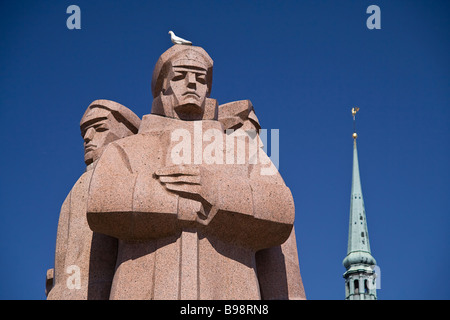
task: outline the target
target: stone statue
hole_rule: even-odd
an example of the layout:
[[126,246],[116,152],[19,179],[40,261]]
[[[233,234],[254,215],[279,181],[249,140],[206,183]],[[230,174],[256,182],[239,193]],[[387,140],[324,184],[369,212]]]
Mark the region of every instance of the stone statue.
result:
[[213,61],[203,48],[176,44],[163,53],[155,65],[152,81],[153,103],[151,113],[143,117],[137,134],[108,143],[93,171],[87,198],[87,220],[93,232],[118,239],[117,259],[109,299],[301,299],[305,297],[300,275],[293,225],[295,212],[293,199],[290,191],[277,171],[272,174],[261,174],[264,168],[274,165],[259,146],[255,153],[265,161],[256,161],[248,148],[242,161],[229,161],[229,155],[238,149],[238,143],[227,143],[232,139],[241,137],[249,146],[260,138],[257,134],[241,135],[246,130],[258,131],[261,127],[249,100],[237,101],[220,106],[211,96]]
[[83,116],[80,123],[81,134],[84,140],[84,144],[86,171],[77,181],[62,205],[58,226],[55,257],[55,268],[47,271],[47,286],[46,293],[49,300],[62,299],[66,300],[109,299],[110,291],[114,273],[117,255],[117,239],[112,237],[94,232],[89,228],[86,217],[86,209],[89,184],[96,163],[108,143],[128,136],[137,133],[141,121],[132,111],[118,103],[107,100],[97,100],[90,104]]
[[[80,123],[85,142],[85,161],[88,169],[77,182],[62,207],[58,229],[53,286],[49,284],[49,299],[305,299],[298,261],[297,248],[293,226],[295,211],[292,194],[262,147],[259,121],[250,100],[233,101],[219,106],[216,100],[211,98],[213,61],[204,49],[196,46],[176,44],[161,55],[154,69],[151,86],[153,97],[151,113],[144,116],[141,121],[127,108],[108,100],[98,100],[89,107]],[[73,269],[81,275],[78,288],[72,281]],[[52,273],[50,269],[47,278],[51,284]]]

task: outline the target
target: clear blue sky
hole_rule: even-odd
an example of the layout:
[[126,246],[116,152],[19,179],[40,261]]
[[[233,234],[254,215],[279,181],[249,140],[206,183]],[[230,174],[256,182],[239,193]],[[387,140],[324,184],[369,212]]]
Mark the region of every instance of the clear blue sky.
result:
[[[372,252],[381,269],[381,288],[378,292],[379,299],[450,299],[450,165],[450,26],[448,1],[392,1],[378,0],[312,1],[15,1],[7,0],[0,3],[0,110],[2,147],[0,189],[0,299],[44,299],[46,269],[53,267],[57,223],[62,202],[84,169],[82,140],[79,129],[79,121],[87,106],[95,99],[109,99],[124,104],[141,117],[149,113],[152,100],[150,85],[153,68],[160,54],[170,47],[169,29],[203,47],[215,61],[212,96],[222,103],[243,99],[251,99],[263,128],[280,130],[280,172],[293,194],[296,207],[296,227],[301,270],[308,299],[344,299],[343,261],[346,254],[352,166],[352,106],[360,107],[357,120],[360,169]],[[66,9],[71,3],[81,7],[81,30],[68,30]],[[381,8],[381,30],[368,30],[366,8],[373,3]]]

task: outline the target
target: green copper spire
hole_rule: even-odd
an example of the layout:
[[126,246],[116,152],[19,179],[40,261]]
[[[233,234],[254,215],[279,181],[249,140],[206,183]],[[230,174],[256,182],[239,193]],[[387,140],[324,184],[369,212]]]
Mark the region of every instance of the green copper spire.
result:
[[353,163],[349,226],[347,255],[343,261],[343,265],[348,270],[343,274],[346,281],[346,299],[354,300],[355,299],[376,299],[375,276],[373,270],[376,264],[375,260],[371,254],[370,248],[368,231],[360,175],[356,140],[357,136],[355,126],[355,116],[359,108],[353,108],[352,111],[354,123],[353,144]]

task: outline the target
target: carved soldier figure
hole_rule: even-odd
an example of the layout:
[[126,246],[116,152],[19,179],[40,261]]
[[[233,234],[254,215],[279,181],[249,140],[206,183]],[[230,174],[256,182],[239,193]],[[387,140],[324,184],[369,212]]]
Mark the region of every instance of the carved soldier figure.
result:
[[137,133],[140,120],[132,111],[120,104],[109,100],[97,100],[89,105],[80,122],[81,133],[84,143],[86,171],[77,181],[62,205],[58,226],[56,245],[54,274],[53,283],[51,278],[52,270],[48,271],[49,283],[47,290],[48,300],[61,299],[68,300],[109,299],[110,290],[115,268],[117,253],[117,239],[106,235],[94,232],[89,228],[86,217],[86,205],[88,189],[93,170],[107,144],[130,135]]
[[[240,110],[239,114],[232,113],[219,118],[219,109],[216,100],[209,98],[211,92],[213,61],[201,47],[174,45],[161,55],[155,66],[152,82],[153,101],[151,114],[144,116],[137,134],[109,143],[93,170],[87,201],[87,220],[92,231],[119,239],[117,262],[109,299],[250,299],[273,298],[304,298],[299,269],[293,226],[295,212],[292,194],[277,171],[270,175],[261,175],[264,166],[273,165],[262,149],[258,150],[263,163],[250,161],[227,163],[205,161],[204,156],[210,151],[204,141],[206,134],[212,132],[215,140],[227,141],[229,127],[241,130],[249,126],[258,129],[259,124],[249,101],[239,101],[224,105],[224,109]],[[284,281],[289,277],[300,283],[292,286],[277,282],[275,277]],[[214,148],[214,156],[231,151],[229,145],[222,148]],[[182,141],[184,148],[178,148]],[[178,162],[181,155],[184,161]]]

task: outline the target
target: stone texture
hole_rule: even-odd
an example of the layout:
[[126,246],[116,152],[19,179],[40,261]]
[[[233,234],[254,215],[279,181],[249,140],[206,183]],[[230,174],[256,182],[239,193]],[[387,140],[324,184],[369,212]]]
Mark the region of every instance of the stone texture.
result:
[[47,273],[47,287],[46,292],[49,300],[58,299],[74,299],[78,300],[93,299],[108,299],[115,268],[117,252],[117,239],[101,234],[93,232],[89,227],[86,217],[86,212],[89,183],[93,172],[92,170],[106,145],[111,142],[137,132],[140,122],[139,118],[127,108],[115,102],[107,100],[95,100],[87,109],[80,122],[80,127],[84,142],[87,170],[77,181],[62,205],[58,225],[56,245],[55,260],[54,278],[51,271]]
[[[105,290],[96,290],[95,298],[116,300],[137,299],[305,299],[300,273],[294,229],[295,206],[291,192],[276,169],[272,174],[262,174],[263,170],[274,166],[264,152],[259,134],[261,127],[250,100],[233,101],[219,106],[216,100],[211,98],[213,60],[201,47],[174,45],[161,55],[156,64],[152,80],[153,101],[151,113],[143,116],[142,121],[119,121],[110,132],[100,132],[97,141],[90,137],[96,122],[129,119],[122,107],[99,108],[97,119],[88,109],[83,117],[81,128],[85,141],[85,161],[89,169],[73,189],[63,205],[59,224],[55,265],[55,287],[50,291],[49,298],[75,298],[67,294],[65,289],[55,290],[65,279],[60,270],[69,263],[85,265],[82,273],[89,276],[84,282],[103,282]],[[92,276],[94,269],[86,265],[86,258],[102,260],[104,255],[112,258],[105,265],[96,267],[98,279]],[[96,235],[113,240],[94,249],[87,243]],[[140,129],[125,137],[122,133],[132,126],[136,128]],[[75,211],[80,218],[72,224],[68,222]],[[86,294],[75,297],[83,300],[94,298]],[[78,255],[81,249],[86,255]]]
[[295,234],[295,230],[293,229],[290,236],[286,242],[279,246],[274,247],[261,250],[256,253],[256,262],[261,295],[262,299],[271,300],[282,300],[286,299],[293,300],[303,300],[307,298],[304,290],[300,273],[297,248]]

